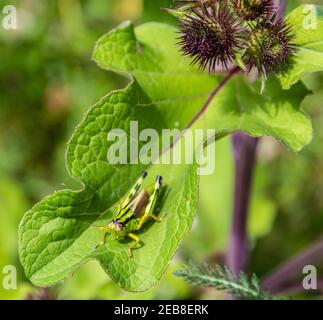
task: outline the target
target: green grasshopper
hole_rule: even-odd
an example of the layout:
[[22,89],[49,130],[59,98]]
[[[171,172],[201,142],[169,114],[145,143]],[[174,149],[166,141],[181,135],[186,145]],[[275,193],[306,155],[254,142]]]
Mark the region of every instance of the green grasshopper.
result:
[[132,257],[132,250],[140,241],[139,237],[135,234],[133,232],[140,230],[145,223],[150,219],[160,222],[163,219],[156,217],[154,213],[158,195],[162,185],[162,177],[157,175],[155,183],[140,191],[139,189],[148,173],[144,171],[134,185],[126,197],[122,204],[118,206],[118,212],[115,218],[110,221],[107,226],[101,226],[97,228],[102,231],[106,231],[102,242],[96,246],[96,248],[105,244],[108,234],[111,234],[112,238],[116,240],[123,240],[126,236],[130,238],[134,241],[128,248],[130,257]]

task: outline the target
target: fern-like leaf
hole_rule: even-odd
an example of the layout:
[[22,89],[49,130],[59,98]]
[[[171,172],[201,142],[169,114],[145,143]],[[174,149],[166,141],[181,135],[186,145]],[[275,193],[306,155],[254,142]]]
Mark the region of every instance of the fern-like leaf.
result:
[[249,300],[275,300],[276,298],[260,287],[259,279],[254,273],[250,279],[246,275],[243,271],[237,277],[227,266],[223,267],[217,264],[214,267],[204,263],[203,268],[196,263],[191,261],[189,266],[185,266],[180,270],[173,273],[177,276],[182,278],[194,286],[214,287],[218,290],[225,291],[230,294],[231,294],[237,298]]

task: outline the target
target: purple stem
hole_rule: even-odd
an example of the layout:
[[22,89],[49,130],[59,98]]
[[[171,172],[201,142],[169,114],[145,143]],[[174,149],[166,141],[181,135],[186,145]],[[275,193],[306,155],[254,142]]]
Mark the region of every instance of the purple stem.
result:
[[233,68],[235,69],[230,70],[230,71],[222,80],[219,84],[211,93],[208,97],[206,101],[200,110],[191,120],[188,124],[185,129],[191,128],[196,121],[202,116],[209,106],[213,99],[221,90],[228,81],[236,74],[240,71],[240,68],[238,67]]
[[252,183],[252,177],[254,169],[258,139],[249,136],[240,132],[232,134],[233,149],[235,166],[235,176],[234,197],[233,214],[229,248],[227,258],[227,264],[233,272],[237,274],[242,270],[243,270],[247,262],[248,256],[247,221],[251,187]]
[[[252,180],[255,163],[257,145],[258,139],[248,136],[243,133],[234,133],[232,136],[234,155],[235,165],[235,176],[234,199],[232,223],[229,245],[227,256],[227,264],[233,272],[237,274],[245,268],[248,258],[248,247],[247,228],[248,210]],[[279,0],[277,7],[277,18],[283,18],[287,3],[287,0]]]
[[[213,100],[216,96],[230,79],[241,70],[239,67],[234,67],[236,68],[231,69],[228,73],[214,89],[209,95],[207,99],[200,109],[194,116],[186,126],[182,132],[175,138],[173,142],[170,146],[169,148],[173,148],[174,145],[178,142],[188,129],[190,129],[196,122],[206,111],[210,105]],[[162,151],[164,152],[168,150],[168,149],[164,150]]]
[[[299,282],[293,282],[287,283],[283,285],[278,288],[271,290],[271,293],[275,295],[278,294],[283,295],[293,294],[303,292],[307,290],[303,287],[303,285],[302,281],[297,281]],[[316,291],[323,292],[323,279],[318,279],[317,282],[317,290],[314,291]],[[315,289],[311,289],[312,292]]]
[[298,254],[279,266],[271,273],[262,280],[262,287],[267,290],[273,293],[279,292],[285,288],[286,284],[290,279],[296,275],[302,274],[303,267],[307,265],[316,263],[317,262],[323,261],[323,238],[322,238],[310,246],[302,252]]
[[285,0],[278,0],[277,3],[278,1],[277,12],[277,19],[279,19],[283,18],[287,7],[287,2],[289,1]]

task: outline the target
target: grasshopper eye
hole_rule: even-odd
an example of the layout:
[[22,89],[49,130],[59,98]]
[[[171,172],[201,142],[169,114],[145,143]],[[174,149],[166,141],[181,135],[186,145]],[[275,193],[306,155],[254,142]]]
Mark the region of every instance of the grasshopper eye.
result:
[[122,223],[116,222],[114,224],[116,229],[119,231],[121,231],[123,228],[124,227]]

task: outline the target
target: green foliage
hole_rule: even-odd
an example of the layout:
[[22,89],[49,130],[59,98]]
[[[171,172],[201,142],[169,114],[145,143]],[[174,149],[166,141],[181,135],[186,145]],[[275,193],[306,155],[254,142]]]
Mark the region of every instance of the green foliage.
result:
[[[176,29],[167,25],[155,23],[148,23],[134,29],[131,23],[126,23],[99,39],[94,54],[94,59],[102,68],[128,74],[134,82],[132,86],[138,84],[145,93],[153,107],[147,113],[153,110],[164,110],[162,119],[172,116],[179,122],[179,128],[184,128],[192,117],[200,110],[208,95],[221,80],[222,76],[211,76],[206,73],[198,71],[195,67],[190,65],[189,60],[180,54],[176,45]],[[217,98],[212,101],[202,120],[197,123],[195,127],[213,128],[220,132],[244,131],[253,136],[270,135],[280,140],[294,151],[299,151],[302,147],[310,142],[312,134],[311,122],[300,108],[300,104],[309,91],[300,83],[291,88],[288,92],[284,92],[275,78],[271,78],[267,83],[265,93],[260,94],[261,85],[259,80],[250,85],[241,77],[237,77],[222,89]]]
[[273,300],[275,298],[265,291],[260,288],[259,279],[254,273],[250,280],[242,271],[237,277],[228,267],[222,267],[218,264],[213,267],[207,264],[204,264],[203,268],[191,261],[190,266],[185,267],[181,270],[174,272],[175,275],[184,279],[194,286],[213,287],[219,290],[224,291],[238,298],[250,300]]
[[292,27],[296,36],[294,42],[298,47],[294,65],[292,69],[286,74],[281,77],[281,82],[284,89],[289,89],[290,87],[301,79],[302,75],[323,70],[323,6],[311,5],[302,5],[295,9],[287,16],[287,20]]
[[90,110],[70,141],[66,159],[71,175],[83,183],[85,187],[80,193],[68,190],[58,192],[46,198],[26,214],[20,225],[20,256],[27,275],[34,284],[46,286],[58,282],[77,269],[81,263],[93,258],[98,259],[103,267],[123,288],[134,291],[142,291],[154,285],[163,273],[180,240],[188,231],[192,223],[197,201],[197,169],[195,165],[169,166],[154,166],[149,176],[162,175],[169,191],[166,202],[160,206],[160,212],[166,211],[167,215],[163,223],[153,225],[140,236],[145,245],[134,253],[134,258],[130,260],[127,253],[128,244],[115,241],[95,251],[95,246],[100,240],[99,233],[92,225],[104,225],[115,213],[114,206],[122,197],[143,170],[143,165],[128,165],[117,167],[108,164],[106,157],[108,148],[107,133],[114,128],[123,128],[129,132],[129,121],[134,120],[139,122],[141,130],[145,128],[154,128],[160,131],[162,127],[169,127],[176,121],[175,115],[169,115],[167,123],[162,121],[156,110],[152,110],[150,117],[147,105],[147,98],[139,88],[137,84],[133,83],[125,89],[110,93]]
[[[126,165],[112,166],[106,160],[107,151],[111,144],[107,140],[107,133],[114,128],[124,129],[129,135],[129,121],[139,121],[139,130],[153,127],[159,134],[163,128],[173,128],[176,122],[182,130],[200,109],[208,95],[221,80],[223,76],[212,76],[199,71],[177,52],[175,28],[163,24],[151,23],[134,28],[131,23],[127,22],[100,38],[92,57],[101,68],[125,75],[131,80],[126,88],[112,92],[104,97],[87,112],[82,122],[76,129],[68,145],[66,160],[69,173],[75,179],[81,182],[84,188],[78,191],[66,190],[57,192],[45,198],[25,214],[19,228],[20,257],[28,278],[36,285],[47,286],[61,281],[87,261],[93,259],[98,260],[105,271],[123,288],[133,291],[143,291],[155,285],[164,272],[180,241],[189,230],[193,221],[198,195],[197,165],[155,165],[148,168],[151,179],[156,175],[162,175],[167,186],[166,195],[160,205],[160,211],[168,213],[163,222],[150,224],[139,234],[144,245],[134,251],[134,259],[129,259],[127,252],[128,242],[109,241],[106,246],[94,249],[100,240],[100,234],[93,225],[103,225],[115,214],[116,204],[123,196],[145,167],[144,165]],[[206,114],[196,123],[195,128],[214,128],[218,132],[244,131],[254,136],[270,135],[282,141],[293,151],[297,151],[310,142],[312,134],[311,122],[300,108],[300,104],[309,91],[300,82],[286,92],[281,89],[279,81],[271,77],[262,96],[260,92],[261,82],[250,83],[239,75],[229,83],[212,102]]]

